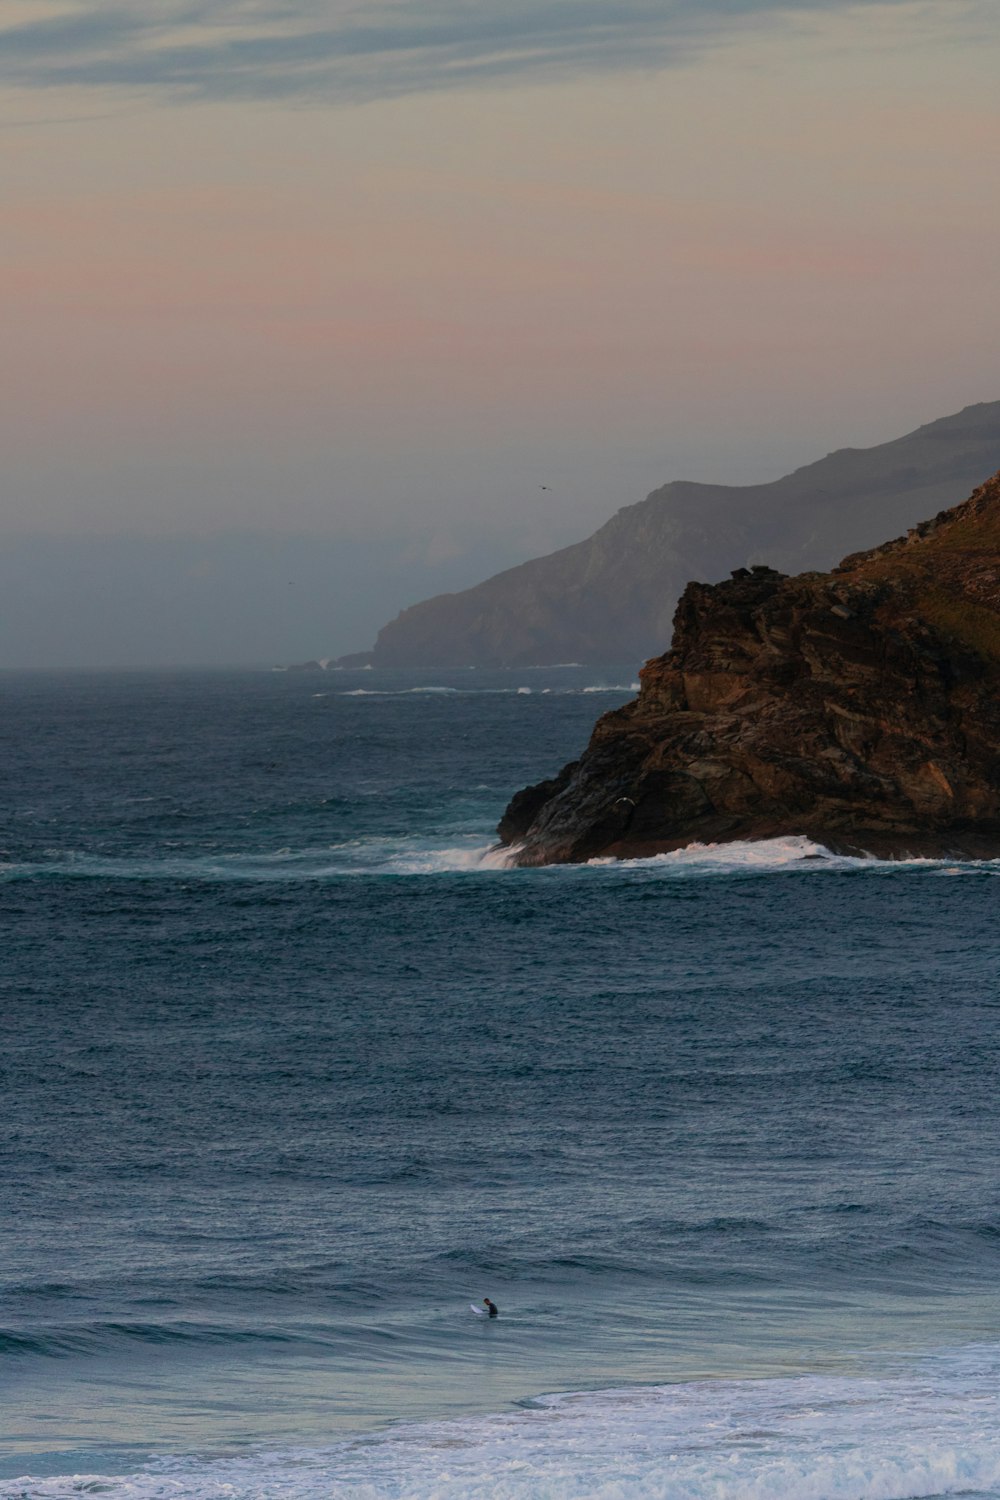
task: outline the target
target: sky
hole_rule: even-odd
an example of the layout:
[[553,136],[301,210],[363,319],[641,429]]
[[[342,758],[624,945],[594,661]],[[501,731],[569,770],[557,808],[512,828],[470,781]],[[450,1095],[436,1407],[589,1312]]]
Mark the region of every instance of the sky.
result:
[[885,441],[973,402],[1000,399],[1000,9],[993,0],[802,0],[533,0],[0,0],[0,326],[2,497],[0,508],[0,667],[68,667],[288,661],[363,648],[402,606],[585,536],[617,510],[674,478],[753,484],[837,449]]

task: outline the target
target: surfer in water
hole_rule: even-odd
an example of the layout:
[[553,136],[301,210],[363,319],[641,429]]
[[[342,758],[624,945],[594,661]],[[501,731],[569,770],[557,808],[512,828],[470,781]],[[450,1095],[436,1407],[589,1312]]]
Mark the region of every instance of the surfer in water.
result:
[[487,1297],[483,1299],[483,1304],[487,1311],[489,1318],[496,1318],[498,1315],[498,1307]]

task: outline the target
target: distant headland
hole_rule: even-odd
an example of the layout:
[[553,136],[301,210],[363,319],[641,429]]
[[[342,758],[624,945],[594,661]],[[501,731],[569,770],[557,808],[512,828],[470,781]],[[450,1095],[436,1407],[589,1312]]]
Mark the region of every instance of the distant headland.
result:
[[668,640],[672,615],[683,587],[691,577],[717,582],[736,566],[766,563],[787,573],[829,568],[842,556],[900,532],[966,494],[1000,467],[1000,401],[972,405],[897,439],[868,449],[844,448],[771,483],[743,487],[676,481],[621,509],[589,538],[546,556],[532,559],[460,592],[438,595],[408,607],[380,631],[373,650],[299,665],[301,669],[374,667],[400,669],[533,666],[571,662],[598,664],[642,661]]
[[638,698],[599,720],[584,755],[551,779],[515,795],[498,830],[519,864],[575,862],[598,856],[637,857],[708,842],[805,835],[835,851],[884,856],[1000,857],[1000,472],[965,500],[894,541],[850,556],[830,572],[786,576],[768,567],[739,568],[726,583],[688,585],[676,611],[672,648],[643,667]]

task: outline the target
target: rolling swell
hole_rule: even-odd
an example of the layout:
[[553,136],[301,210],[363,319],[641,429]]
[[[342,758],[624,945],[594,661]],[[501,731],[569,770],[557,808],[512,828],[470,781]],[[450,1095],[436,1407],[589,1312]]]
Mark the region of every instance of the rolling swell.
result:
[[[746,1382],[728,1396],[757,1494],[790,1495],[804,1472],[825,1473],[829,1494],[935,1493],[948,1476],[904,1435],[876,1487],[816,1448],[757,1471],[756,1429],[780,1429],[787,1389],[756,1411],[749,1379],[870,1368],[902,1351],[999,1340],[1000,1210],[995,1168],[1000,1089],[994,865],[836,860],[800,840],[687,851],[633,864],[515,872],[479,862],[507,792],[571,758],[591,727],[593,694],[456,693],[311,700],[312,682],[271,677],[35,688],[14,722],[0,915],[5,927],[4,1205],[0,1356],[12,1442],[0,1472],[92,1473],[91,1448],[174,1455],[293,1443],[290,1469],[177,1461],[190,1494],[306,1493],[312,1465],[319,1485],[389,1485],[392,1455],[433,1494],[485,1493],[500,1446],[471,1447],[462,1473],[433,1465],[463,1437],[451,1428],[377,1451],[378,1474],[329,1458],[331,1432],[472,1411],[519,1423],[517,1402],[545,1390],[602,1390],[585,1419],[619,1455],[632,1416],[651,1434],[676,1413],[662,1393],[626,1416],[622,1389],[681,1386],[680,1406],[701,1412],[689,1448],[655,1452],[715,1452],[707,1376]],[[571,1465],[554,1472],[525,1435],[510,1493],[599,1494]],[[685,1469],[691,1495],[740,1493],[730,1468]],[[492,1329],[467,1311],[487,1294],[502,1308]],[[660,1481],[633,1453],[644,1497]]]
[[249,1346],[307,1346],[326,1347],[330,1343],[315,1334],[303,1335],[277,1329],[264,1328],[229,1327],[207,1323],[172,1323],[160,1321],[151,1323],[107,1322],[50,1326],[35,1334],[0,1331],[0,1355],[33,1356],[45,1359],[114,1354],[133,1345],[164,1346],[244,1347]]

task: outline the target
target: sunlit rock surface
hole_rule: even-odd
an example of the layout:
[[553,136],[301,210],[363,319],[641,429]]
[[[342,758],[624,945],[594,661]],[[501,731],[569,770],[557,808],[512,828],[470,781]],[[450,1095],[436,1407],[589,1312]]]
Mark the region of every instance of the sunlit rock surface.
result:
[[688,585],[676,610],[672,648],[643,667],[638,699],[599,719],[585,754],[555,778],[516,795],[498,830],[521,864],[579,861],[598,856],[637,857],[702,842],[803,834],[837,851],[881,855],[1000,855],[1000,473],[961,504],[894,541],[848,558],[831,572],[788,577],[767,568],[739,569],[728,582]]

